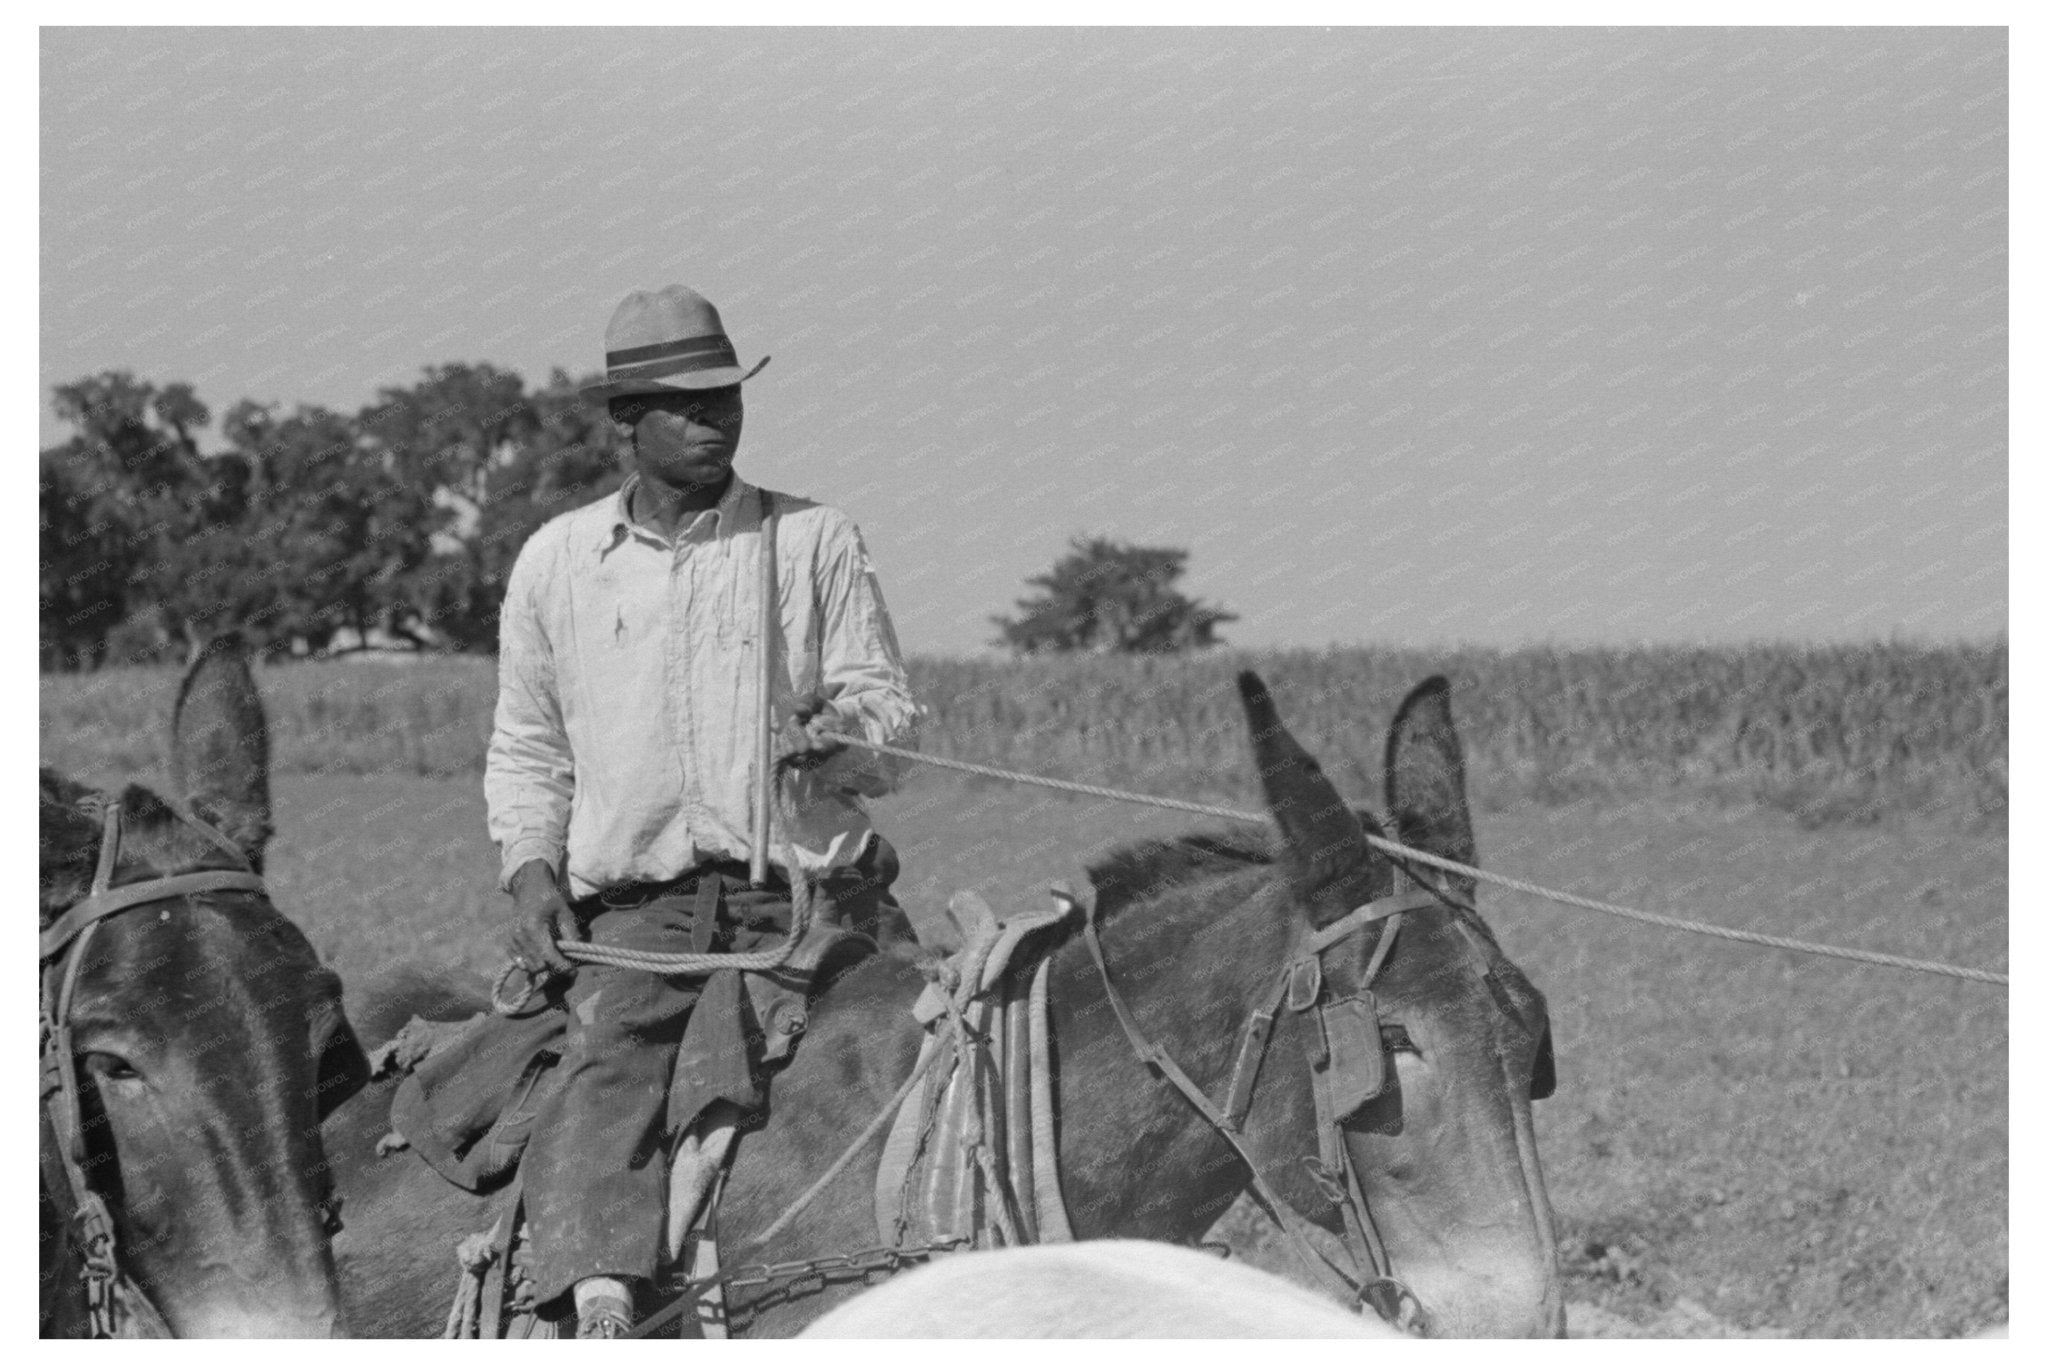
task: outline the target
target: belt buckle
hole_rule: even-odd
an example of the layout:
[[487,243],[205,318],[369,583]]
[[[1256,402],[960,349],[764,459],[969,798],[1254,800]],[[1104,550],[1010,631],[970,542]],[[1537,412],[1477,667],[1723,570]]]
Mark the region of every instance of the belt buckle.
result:
[[602,889],[597,893],[599,902],[607,909],[616,910],[636,908],[646,904],[675,888],[675,883],[654,883],[636,881]]

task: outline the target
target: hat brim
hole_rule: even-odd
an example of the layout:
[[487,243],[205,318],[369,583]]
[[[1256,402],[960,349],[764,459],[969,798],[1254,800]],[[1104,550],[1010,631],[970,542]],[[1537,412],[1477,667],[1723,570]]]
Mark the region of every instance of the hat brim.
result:
[[592,403],[605,403],[620,396],[689,392],[728,387],[750,379],[764,368],[772,357],[765,356],[750,369],[731,366],[694,371],[660,379],[633,379],[601,382],[580,389],[582,399]]

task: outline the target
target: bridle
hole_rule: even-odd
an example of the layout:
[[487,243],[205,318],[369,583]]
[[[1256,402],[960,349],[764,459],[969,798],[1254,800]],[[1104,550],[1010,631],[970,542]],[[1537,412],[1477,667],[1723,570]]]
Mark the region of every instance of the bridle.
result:
[[[1346,1286],[1356,1306],[1369,1305],[1388,1323],[1414,1334],[1426,1333],[1430,1315],[1412,1290],[1395,1276],[1343,1135],[1343,1122],[1386,1087],[1386,1053],[1416,1050],[1404,1027],[1380,1020],[1371,988],[1392,951],[1406,914],[1416,910],[1461,907],[1428,881],[1403,868],[1415,889],[1367,902],[1307,937],[1290,953],[1275,982],[1247,1018],[1240,1031],[1234,1067],[1225,1100],[1220,1107],[1140,1027],[1112,981],[1097,931],[1094,905],[1085,907],[1082,930],[1111,1007],[1139,1060],[1173,1085],[1229,1144],[1251,1173],[1253,1195],[1284,1232],[1312,1271],[1318,1262]],[[1244,1140],[1244,1125],[1275,1021],[1283,1008],[1293,1014],[1316,1012],[1316,1027],[1307,1056],[1315,1105],[1318,1153],[1302,1160],[1317,1189],[1341,1212],[1346,1246],[1357,1272],[1349,1275],[1323,1256],[1306,1234],[1300,1216],[1280,1194]],[[1385,922],[1355,994],[1329,999],[1322,955],[1380,922]]]
[[65,1218],[74,1225],[82,1256],[81,1276],[92,1338],[119,1336],[122,1316],[132,1317],[140,1335],[168,1337],[175,1335],[144,1291],[120,1271],[114,1217],[90,1175],[78,1063],[71,1032],[70,1010],[87,947],[100,923],[129,909],[168,900],[231,891],[267,894],[265,884],[238,847],[211,825],[168,801],[166,807],[236,861],[238,869],[216,869],[155,877],[115,889],[111,885],[120,852],[121,816],[119,799],[101,802],[102,831],[95,874],[88,896],[54,919],[39,935],[41,1028],[40,1061],[43,1176],[53,1201],[70,1204]]

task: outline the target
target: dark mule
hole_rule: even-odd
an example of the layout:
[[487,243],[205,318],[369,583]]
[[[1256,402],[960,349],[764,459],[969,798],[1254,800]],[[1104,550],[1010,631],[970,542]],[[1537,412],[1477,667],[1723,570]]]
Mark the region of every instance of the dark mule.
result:
[[[1399,1054],[1387,1092],[1361,1109],[1344,1134],[1396,1274],[1417,1293],[1441,1335],[1560,1335],[1564,1321],[1550,1214],[1533,1143],[1529,1100],[1548,1083],[1547,1021],[1541,996],[1504,957],[1475,913],[1415,910],[1374,983],[1385,1021],[1404,1027],[1414,1050]],[[1280,724],[1255,677],[1243,677],[1256,758],[1280,838],[1201,836],[1123,851],[1092,870],[1109,971],[1138,1021],[1212,1097],[1223,1095],[1243,1022],[1310,933],[1395,888],[1396,870],[1364,842],[1362,823]],[[1077,1237],[1193,1241],[1247,1188],[1251,1172],[1213,1128],[1134,1056],[1078,933],[1056,948],[1051,980],[1061,1175]],[[741,1141],[721,1214],[726,1263],[787,1262],[876,1246],[873,1197],[879,1142],[767,1246],[751,1242],[824,1168],[910,1073],[919,1040],[908,1009],[924,982],[909,964],[879,958],[842,980],[813,1011],[804,1043],[775,1086],[771,1121]],[[391,1090],[381,1085],[344,1108],[326,1134],[352,1218],[337,1244],[352,1325],[365,1334],[430,1335],[442,1328],[455,1280],[457,1238],[491,1224],[503,1202],[464,1196],[412,1158],[375,1159]],[[1387,793],[1398,837],[1414,846],[1469,862],[1473,853],[1459,748],[1442,679],[1431,679],[1404,701],[1387,742]],[[1305,1015],[1282,1015],[1252,1097],[1243,1140],[1290,1204],[1332,1232],[1341,1216],[1303,1167],[1317,1148]],[[848,1288],[809,1292],[737,1288],[729,1297],[735,1324],[754,1335],[790,1335],[846,1297]],[[1356,986],[1383,924],[1323,955],[1333,985]],[[394,1026],[406,1008],[392,1008],[376,1033]]]
[[[340,982],[260,890],[261,861],[270,832],[267,743],[260,702],[238,643],[231,637],[212,646],[184,678],[174,719],[174,769],[190,814],[135,785],[109,798],[43,768],[40,778],[40,923],[44,933],[44,1119],[42,1128],[40,1333],[45,1336],[94,1335],[86,1261],[90,1210],[103,1204],[112,1227],[113,1327],[125,1334],[196,1336],[326,1336],[338,1333],[341,1300],[328,1241],[329,1183],[319,1139],[321,1117],[367,1078],[367,1065],[341,1010]],[[109,830],[116,849],[100,879]]]

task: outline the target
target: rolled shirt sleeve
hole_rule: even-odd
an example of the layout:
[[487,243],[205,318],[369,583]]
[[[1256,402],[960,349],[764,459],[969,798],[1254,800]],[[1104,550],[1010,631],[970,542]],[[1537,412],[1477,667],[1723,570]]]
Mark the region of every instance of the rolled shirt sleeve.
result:
[[[915,749],[920,711],[912,697],[898,641],[878,581],[857,526],[840,516],[829,534],[818,561],[817,595],[820,606],[820,689],[835,712],[870,742]],[[907,765],[904,759],[847,746],[816,771],[821,783],[870,797],[884,795],[898,787]]]
[[523,546],[508,580],[500,621],[499,690],[484,782],[489,833],[501,854],[500,889],[508,889],[513,872],[531,860],[541,859],[562,876],[574,784],[573,767],[558,688],[554,656],[538,604],[554,562],[557,537],[542,533]]

